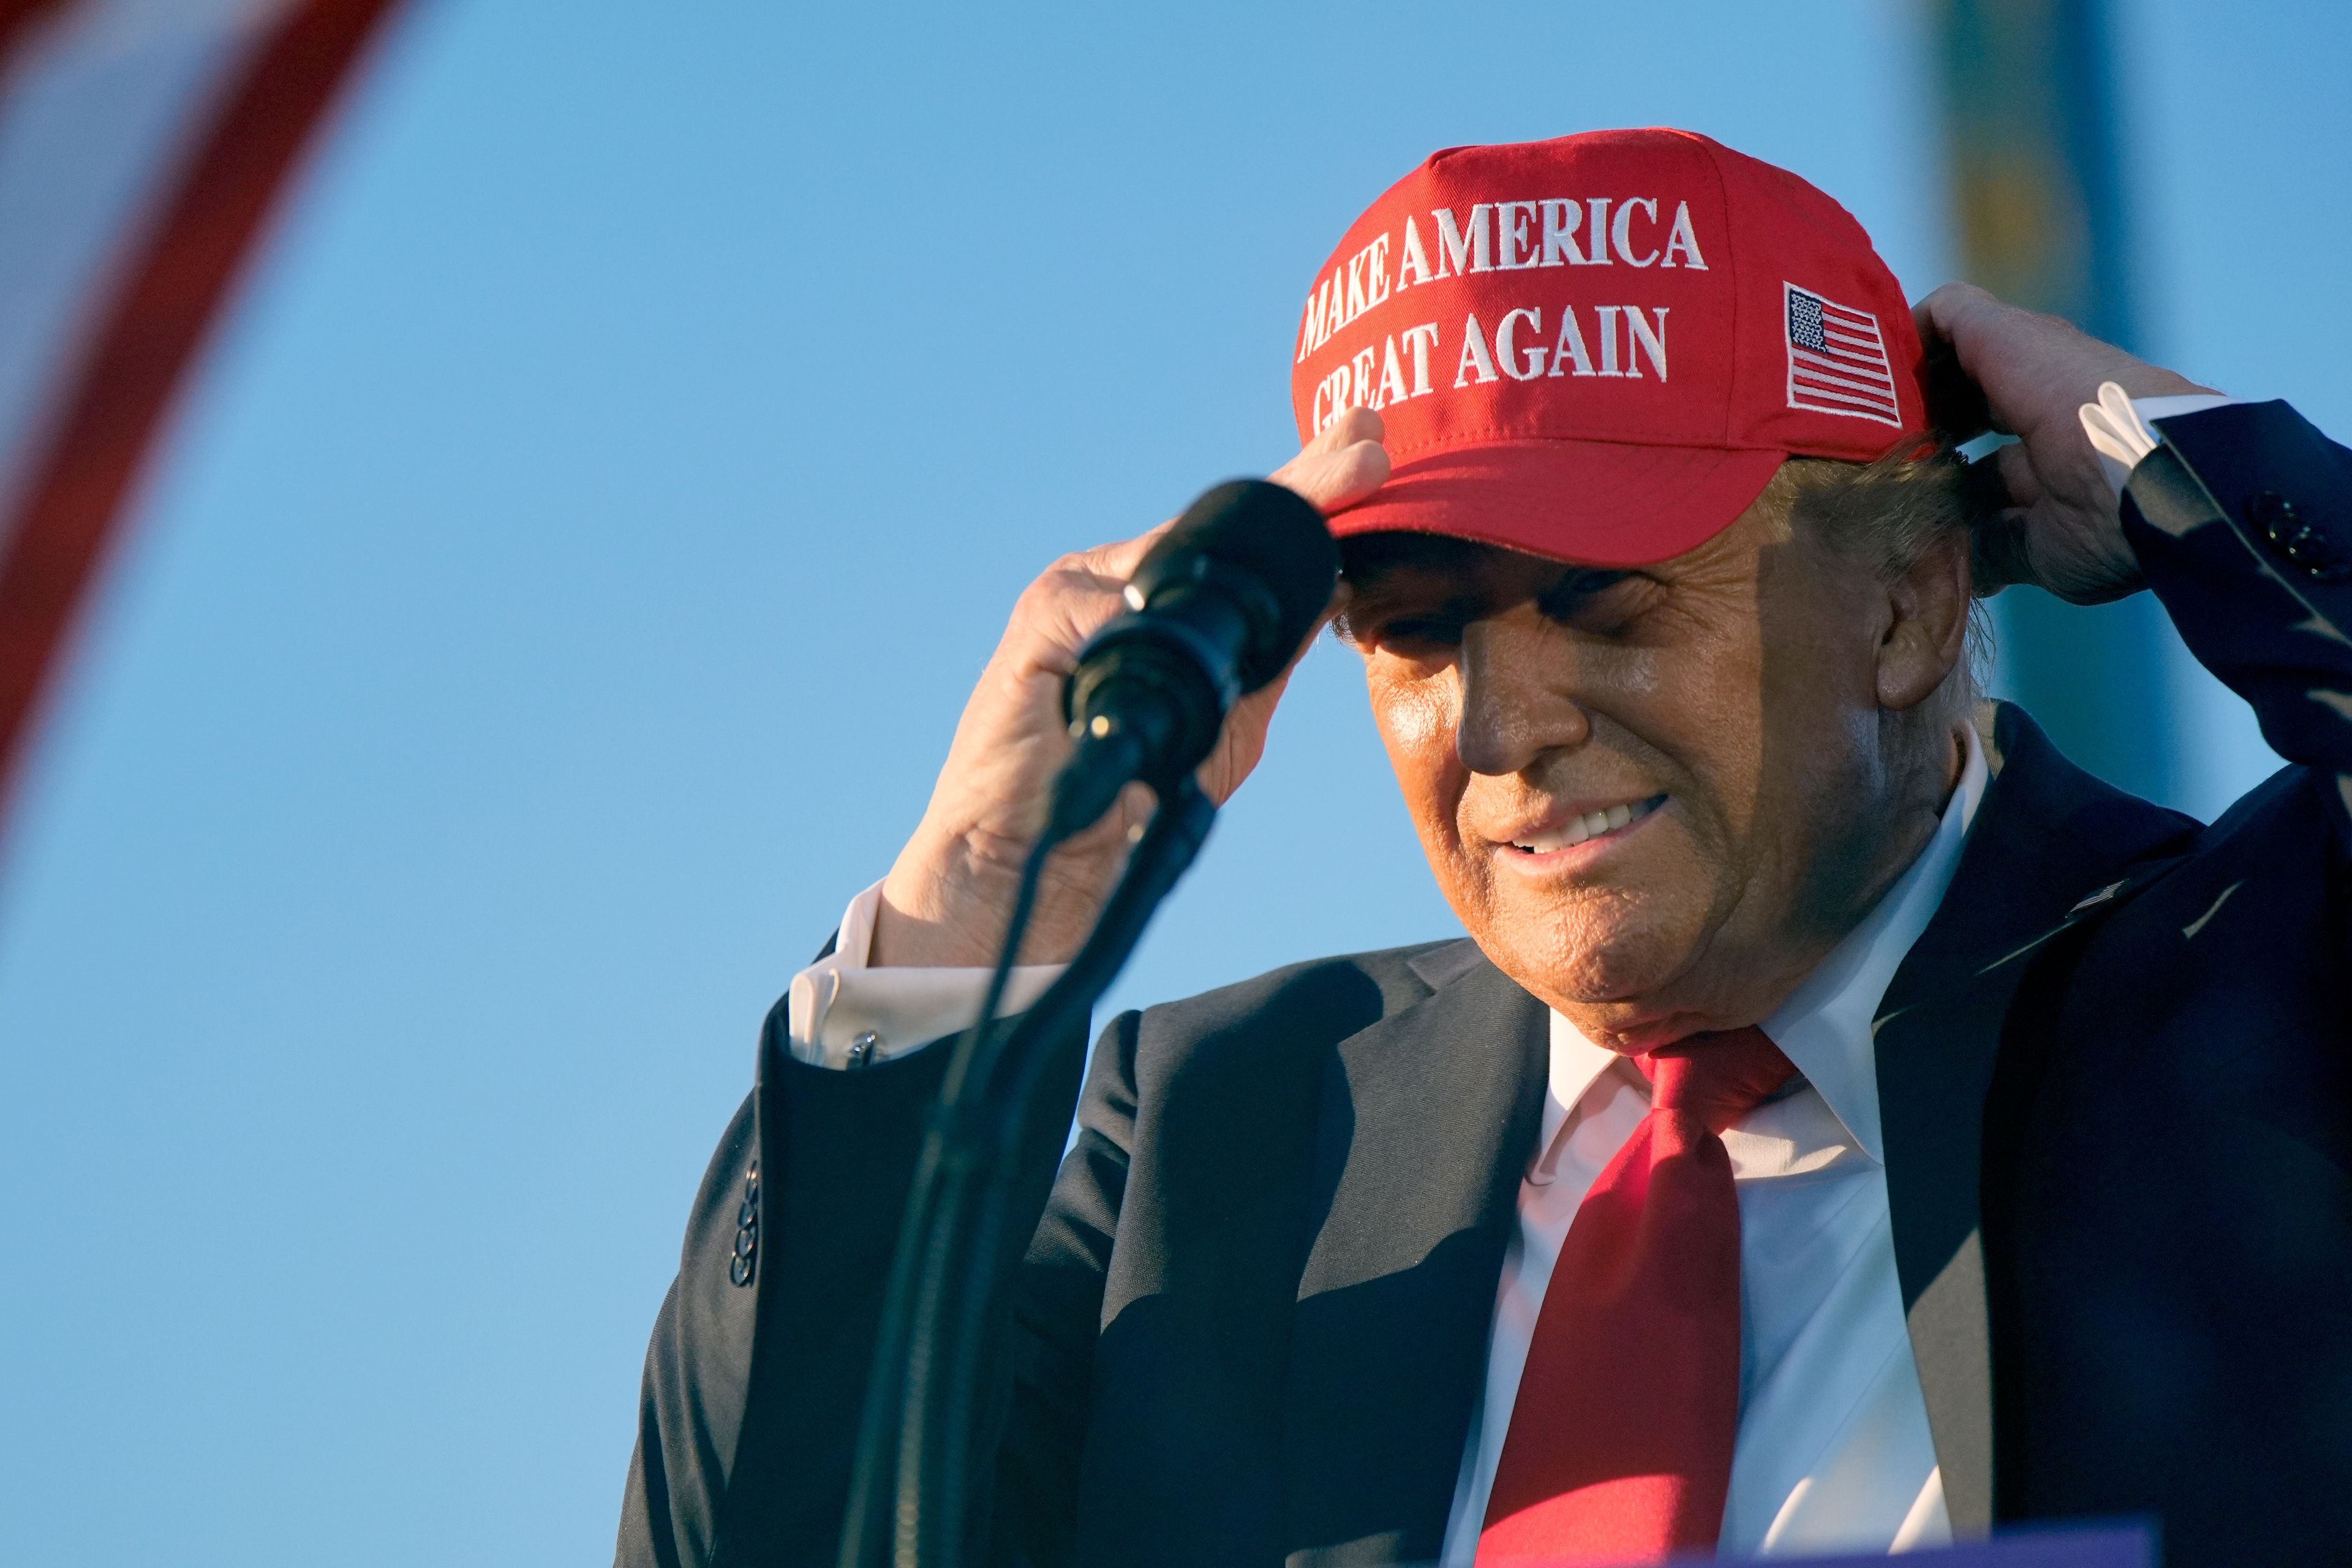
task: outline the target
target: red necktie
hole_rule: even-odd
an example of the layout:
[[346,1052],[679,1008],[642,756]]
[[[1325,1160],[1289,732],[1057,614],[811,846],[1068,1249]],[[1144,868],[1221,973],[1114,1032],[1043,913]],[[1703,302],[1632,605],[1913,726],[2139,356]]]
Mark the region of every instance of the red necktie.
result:
[[1653,1082],[1653,1108],[1593,1184],[1575,1215],[1546,1290],[1495,1479],[1475,1557],[1476,1564],[1654,1561],[1680,1550],[1714,1548],[1720,1530],[1736,1433],[1740,1367],[1739,1220],[1728,1155],[1718,1133],[1786,1082],[1795,1069],[1761,1030],[1751,1028],[1694,1037],[1633,1060]]

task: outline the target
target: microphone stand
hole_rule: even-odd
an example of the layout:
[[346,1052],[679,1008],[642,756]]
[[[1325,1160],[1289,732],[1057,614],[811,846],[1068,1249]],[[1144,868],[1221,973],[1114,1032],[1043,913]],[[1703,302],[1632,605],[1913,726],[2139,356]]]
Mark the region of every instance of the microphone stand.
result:
[[858,1436],[837,1568],[957,1568],[976,1545],[970,1471],[984,1408],[979,1397],[996,1372],[1001,1328],[1011,1308],[1005,1280],[1027,1239],[1011,1208],[1017,1158],[1036,1126],[1045,1068],[1068,1030],[1086,1028],[1093,1005],[1124,965],[1156,909],[1196,856],[1216,811],[1188,775],[1160,791],[1160,803],[1085,945],[1035,1005],[1015,1020],[993,1018],[1030,916],[1044,863],[1057,839],[1042,837],[1025,863],[1005,940],[979,1018],[955,1047],[919,1159],[894,1257]]

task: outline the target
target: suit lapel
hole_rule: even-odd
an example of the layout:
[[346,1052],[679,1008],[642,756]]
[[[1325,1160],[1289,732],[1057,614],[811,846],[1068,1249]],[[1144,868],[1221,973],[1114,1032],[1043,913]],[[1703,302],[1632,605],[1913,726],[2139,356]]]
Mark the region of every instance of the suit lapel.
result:
[[1547,1015],[1543,1006],[1465,943],[1427,953],[1415,967],[1437,987],[1430,997],[1339,1043],[1325,1069],[1315,1149],[1311,1247],[1299,1286],[1286,1403],[1286,1543],[1295,1564],[1428,1560],[1438,1554],[1483,1367],[1487,1334],[1519,1179],[1538,1126],[1545,1078]]
[[2074,931],[2119,906],[2173,863],[2154,857],[2197,825],[2115,790],[2069,764],[2020,709],[1997,703],[1986,746],[1996,771],[1942,906],[1892,981],[1874,1028],[1893,1234],[1908,1326],[1955,1534],[1982,1535],[1995,1520],[1994,1390],[1981,1218],[1985,1110],[2011,1012],[2035,961]]

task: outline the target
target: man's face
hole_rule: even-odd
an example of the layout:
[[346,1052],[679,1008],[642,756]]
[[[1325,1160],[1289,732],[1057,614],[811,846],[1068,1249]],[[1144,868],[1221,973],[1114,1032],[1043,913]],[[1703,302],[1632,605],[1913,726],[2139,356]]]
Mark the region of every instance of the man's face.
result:
[[1703,546],[1660,565],[1624,571],[1586,569],[1465,542],[1393,534],[1350,541],[1346,634],[1365,658],[1371,708],[1440,887],[1480,946],[1521,984],[1618,1049],[1644,1049],[1694,1031],[1751,1023],[1820,959],[1891,879],[1887,845],[1917,825],[1892,820],[1876,670],[1891,616],[1885,584],[1759,506]]

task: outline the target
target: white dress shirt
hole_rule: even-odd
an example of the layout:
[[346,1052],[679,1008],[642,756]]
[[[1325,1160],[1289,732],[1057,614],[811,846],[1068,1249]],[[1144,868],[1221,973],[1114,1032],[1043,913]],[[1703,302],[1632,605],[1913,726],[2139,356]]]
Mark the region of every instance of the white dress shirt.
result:
[[[878,881],[851,900],[837,929],[834,952],[797,973],[787,991],[788,1040],[794,1057],[812,1065],[839,1068],[865,1067],[967,1029],[984,997],[990,970],[973,968],[868,968],[867,962],[884,884]],[[997,1013],[1000,1017],[1024,1010],[1034,1003],[1064,968],[1060,965],[1023,966],[1012,970]]]

